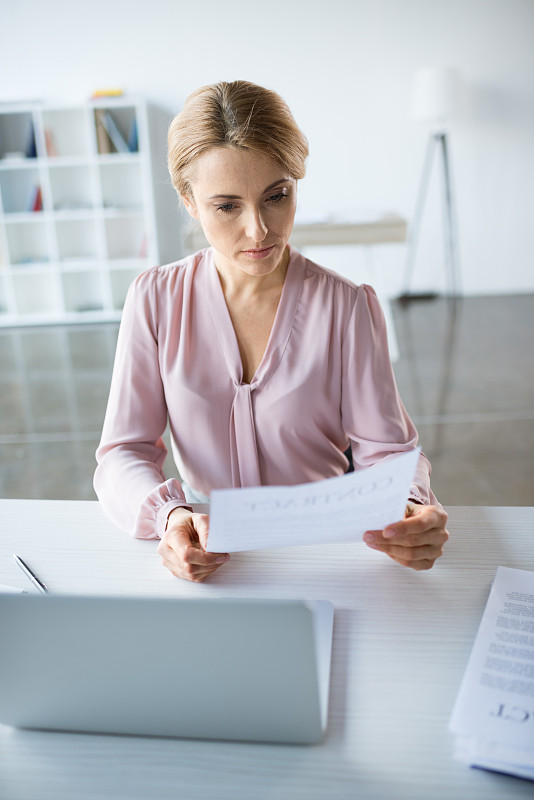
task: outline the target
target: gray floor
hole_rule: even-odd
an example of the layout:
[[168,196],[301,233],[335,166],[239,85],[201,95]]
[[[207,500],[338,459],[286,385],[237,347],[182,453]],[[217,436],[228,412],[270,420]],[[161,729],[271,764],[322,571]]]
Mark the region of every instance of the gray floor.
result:
[[[419,429],[422,446],[433,463],[433,487],[443,505],[534,505],[534,375],[532,353],[534,342],[534,295],[465,299],[455,303],[445,299],[412,302],[407,305],[394,304],[394,314],[401,355],[394,367],[403,400]],[[97,325],[8,329],[0,332],[0,464],[0,496],[18,498],[94,499],[92,484],[94,456],[105,409],[117,332],[117,325]],[[168,474],[176,474],[170,464]]]

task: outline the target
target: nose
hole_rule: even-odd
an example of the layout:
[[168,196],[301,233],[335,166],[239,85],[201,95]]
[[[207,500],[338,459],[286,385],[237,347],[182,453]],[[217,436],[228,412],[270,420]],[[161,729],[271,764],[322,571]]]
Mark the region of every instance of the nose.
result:
[[261,243],[265,239],[268,230],[259,209],[251,208],[247,216],[246,225],[246,236],[257,244]]

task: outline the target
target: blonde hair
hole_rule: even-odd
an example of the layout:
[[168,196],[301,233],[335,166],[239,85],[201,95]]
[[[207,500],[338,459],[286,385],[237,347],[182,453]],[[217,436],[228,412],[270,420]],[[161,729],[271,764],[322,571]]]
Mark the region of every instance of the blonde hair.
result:
[[275,92],[245,81],[217,83],[199,88],[187,98],[182,111],[171,122],[168,134],[168,166],[173,185],[179,195],[191,196],[191,182],[194,178],[194,165],[197,158],[209,149],[215,147],[232,147],[250,149],[264,154],[279,164],[296,180],[305,176],[305,161],[308,155],[308,141],[297,125],[285,101]]

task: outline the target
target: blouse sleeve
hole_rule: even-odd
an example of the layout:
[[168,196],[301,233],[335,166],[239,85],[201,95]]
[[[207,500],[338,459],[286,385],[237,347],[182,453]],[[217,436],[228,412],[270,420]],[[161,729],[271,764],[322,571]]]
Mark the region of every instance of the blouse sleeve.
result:
[[[343,344],[343,374],[342,415],[344,428],[351,441],[355,468],[369,466],[384,458],[414,449],[418,441],[417,431],[406,410],[399,395],[389,355],[385,319],[374,289],[363,284],[358,290]],[[430,487],[430,464],[425,455],[421,452],[409,498],[425,505],[438,503]]]
[[138,538],[156,538],[164,533],[168,514],[174,507],[187,505],[180,482],[175,479],[166,480],[162,468],[167,452],[161,437],[166,427],[167,411],[158,357],[157,324],[156,269],[140,275],[130,287],[124,308],[118,339],[109,398],[100,445],[96,451],[97,467],[94,478],[94,489],[105,511],[119,527]]

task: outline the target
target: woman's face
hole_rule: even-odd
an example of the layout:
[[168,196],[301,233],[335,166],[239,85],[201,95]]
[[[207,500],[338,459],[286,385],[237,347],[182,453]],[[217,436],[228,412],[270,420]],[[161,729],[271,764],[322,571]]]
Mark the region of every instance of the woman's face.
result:
[[215,147],[201,155],[195,163],[195,177],[192,183],[192,197],[182,197],[191,216],[199,220],[207,239],[214,250],[217,267],[223,271],[231,270],[235,276],[237,269],[251,276],[264,276],[273,273],[281,263],[293,225],[296,208],[296,194],[297,182],[278,164],[262,154],[250,150],[225,147]]

